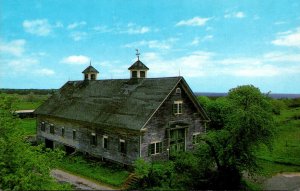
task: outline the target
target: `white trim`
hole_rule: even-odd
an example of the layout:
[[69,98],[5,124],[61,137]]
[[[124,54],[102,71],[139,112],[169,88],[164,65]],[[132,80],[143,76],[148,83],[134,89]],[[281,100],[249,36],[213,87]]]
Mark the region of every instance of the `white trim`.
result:
[[95,133],[91,133],[92,136],[96,136],[96,134]]
[[121,142],[125,143],[125,140],[121,139],[119,139],[119,142]]

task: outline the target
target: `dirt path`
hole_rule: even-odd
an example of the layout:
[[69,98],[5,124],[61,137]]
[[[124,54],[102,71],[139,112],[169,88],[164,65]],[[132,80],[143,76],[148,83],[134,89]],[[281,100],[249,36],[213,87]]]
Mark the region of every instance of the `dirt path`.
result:
[[285,190],[300,191],[300,173],[280,173],[282,174],[277,174],[277,175],[272,177],[272,178],[266,180],[263,185],[263,189],[266,190]]
[[65,182],[69,183],[74,186],[74,189],[77,190],[115,190],[117,189],[108,186],[99,184],[87,179],[77,176],[61,170],[57,169],[53,169],[51,172],[51,174],[57,181],[61,182]]

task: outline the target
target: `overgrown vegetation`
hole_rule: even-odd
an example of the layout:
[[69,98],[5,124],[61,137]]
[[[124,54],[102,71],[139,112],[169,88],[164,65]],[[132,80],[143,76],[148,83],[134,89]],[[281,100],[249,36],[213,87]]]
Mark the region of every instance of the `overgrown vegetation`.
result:
[[42,145],[38,146],[32,146],[24,141],[24,133],[19,129],[18,124],[19,120],[12,114],[15,109],[16,98],[0,94],[0,170],[0,189],[7,190],[52,190],[57,189],[61,190],[66,189],[71,189],[70,185],[63,184],[59,184],[51,178],[49,173],[51,168],[52,168],[56,165],[55,161],[62,157],[62,152],[58,151],[51,151],[43,148]]

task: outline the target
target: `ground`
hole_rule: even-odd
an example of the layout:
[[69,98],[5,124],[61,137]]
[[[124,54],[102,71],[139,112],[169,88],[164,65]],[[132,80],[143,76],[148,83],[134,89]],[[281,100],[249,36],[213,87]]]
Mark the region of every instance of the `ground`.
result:
[[266,190],[300,190],[300,173],[283,173],[275,175],[271,178],[266,180],[263,184],[263,189]]

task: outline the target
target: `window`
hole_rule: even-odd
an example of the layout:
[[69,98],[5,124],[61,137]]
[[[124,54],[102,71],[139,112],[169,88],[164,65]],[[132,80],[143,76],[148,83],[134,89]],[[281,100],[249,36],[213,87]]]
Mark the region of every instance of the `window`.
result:
[[108,149],[108,136],[105,136],[104,134],[103,139],[103,147],[104,149]]
[[64,137],[65,131],[64,127],[62,127],[61,132],[61,136]]
[[173,108],[173,114],[182,114],[182,106],[183,102],[181,101],[174,101]]
[[95,80],[96,79],[96,75],[95,74],[91,74],[91,80]]
[[73,140],[77,139],[76,138],[76,130],[73,129]]
[[41,127],[41,131],[45,131],[45,122],[41,122],[41,126],[39,127]]
[[200,143],[201,139],[199,138],[201,138],[201,134],[199,133],[195,133],[194,135],[193,133],[193,138],[192,142],[193,144],[197,144]]
[[95,133],[91,133],[91,145],[96,146],[97,144],[97,137]]
[[132,71],[132,78],[137,78],[137,71]]
[[50,133],[53,134],[54,134],[54,125],[52,124],[50,124]]
[[145,71],[140,71],[140,76],[141,78],[145,78]]
[[126,154],[126,149],[125,140],[121,139],[120,140],[120,147],[119,148],[121,149],[119,149],[121,153]]
[[154,142],[156,143],[151,143],[149,146],[149,154],[152,155],[158,154],[162,152],[162,142]]
[[181,94],[181,89],[180,88],[176,88],[176,94]]
[[85,74],[84,76],[85,80],[88,80],[88,74]]

